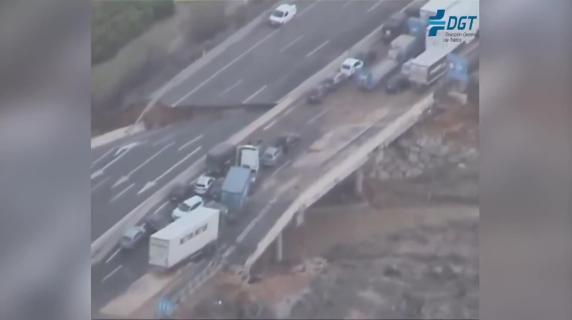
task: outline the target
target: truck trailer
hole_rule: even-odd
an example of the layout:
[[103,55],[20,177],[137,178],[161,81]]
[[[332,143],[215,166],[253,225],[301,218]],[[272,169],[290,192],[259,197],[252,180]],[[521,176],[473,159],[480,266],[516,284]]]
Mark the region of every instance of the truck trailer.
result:
[[222,142],[214,147],[208,151],[206,160],[207,164],[207,168],[210,173],[217,176],[224,175],[227,169],[231,166],[234,159],[235,153],[235,146],[226,142]]
[[202,207],[198,209],[191,214],[184,216],[176,220],[164,228],[151,235],[149,246],[149,264],[163,270],[169,270],[186,259],[204,252],[210,248],[215,248],[219,233],[220,211],[213,208]]
[[252,171],[244,167],[232,166],[229,170],[222,186],[221,195],[221,202],[228,208],[230,212],[229,214],[234,217],[237,214],[241,212],[246,202],[249,192],[251,184],[251,179]]
[[403,62],[410,58],[419,54],[423,49],[423,43],[422,38],[407,34],[403,34],[392,41],[387,58],[374,65],[372,68],[360,71],[355,78],[358,88],[369,91],[373,90],[396,73]]

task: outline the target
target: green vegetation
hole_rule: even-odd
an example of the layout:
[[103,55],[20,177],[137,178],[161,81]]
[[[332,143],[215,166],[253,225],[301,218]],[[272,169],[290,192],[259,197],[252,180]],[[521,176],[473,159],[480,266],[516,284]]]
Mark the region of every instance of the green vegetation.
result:
[[209,39],[214,36],[225,28],[227,20],[225,16],[225,9],[227,4],[225,1],[215,0],[209,1],[197,1],[192,3],[191,12],[191,30],[190,34],[192,42],[199,43]]
[[92,1],[92,65],[105,61],[115,56],[119,49],[127,43],[141,34],[156,22],[174,14],[174,0],[148,0],[142,1],[120,0],[118,1]]

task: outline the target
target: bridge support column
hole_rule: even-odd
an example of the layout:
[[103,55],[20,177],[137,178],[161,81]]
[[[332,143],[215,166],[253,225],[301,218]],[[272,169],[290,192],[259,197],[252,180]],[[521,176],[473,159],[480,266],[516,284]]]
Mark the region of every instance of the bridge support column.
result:
[[296,218],[296,227],[299,227],[303,225],[304,224],[306,211],[305,209],[302,209],[297,213]]
[[355,187],[354,191],[356,195],[361,196],[363,196],[363,190],[365,174],[363,168],[360,168],[356,171],[355,176]]
[[282,262],[283,260],[283,239],[284,229],[282,232],[281,231],[275,241],[276,245],[276,256],[275,258],[276,262]]

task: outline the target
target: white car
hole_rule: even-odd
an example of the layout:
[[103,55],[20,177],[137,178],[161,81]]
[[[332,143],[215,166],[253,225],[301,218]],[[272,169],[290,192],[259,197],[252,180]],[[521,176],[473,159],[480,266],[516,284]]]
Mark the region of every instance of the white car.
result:
[[171,216],[173,220],[179,219],[181,217],[185,215],[190,213],[198,208],[202,207],[204,204],[203,198],[200,196],[195,195],[181,203],[174,209]]
[[207,174],[203,174],[195,181],[194,186],[194,192],[199,195],[203,195],[207,194],[209,190],[212,186],[216,178],[206,175]]
[[270,14],[269,20],[271,25],[281,25],[285,24],[291,20],[297,12],[297,8],[295,4],[281,4]]
[[364,66],[364,62],[358,59],[352,58],[349,58],[345,59],[341,66],[340,71],[342,73],[349,77],[353,75],[353,74]]

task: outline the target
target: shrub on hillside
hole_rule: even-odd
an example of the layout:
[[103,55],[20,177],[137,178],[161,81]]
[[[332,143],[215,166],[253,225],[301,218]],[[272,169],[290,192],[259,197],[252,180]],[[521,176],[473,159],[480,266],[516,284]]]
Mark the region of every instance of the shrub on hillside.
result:
[[173,0],[151,0],[147,1],[101,1],[93,2],[92,49],[92,64],[96,64],[107,60],[113,57],[127,43],[141,34],[156,22],[173,14],[175,9]]
[[210,1],[201,1],[193,2],[190,7],[191,23],[191,41],[199,43],[208,40],[223,30],[226,26],[227,21],[225,12],[226,8],[226,1],[216,0],[212,0]]

